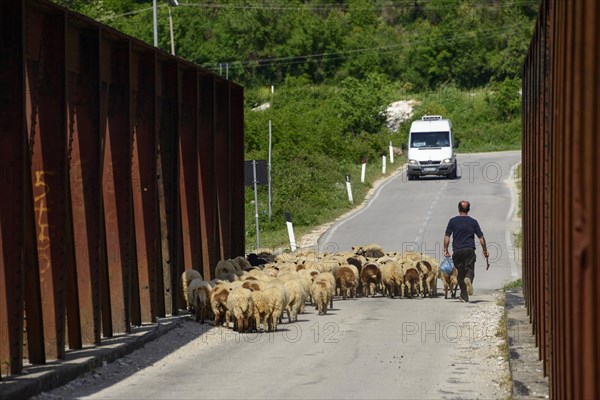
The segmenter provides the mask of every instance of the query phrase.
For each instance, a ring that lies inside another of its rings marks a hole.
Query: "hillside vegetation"
[[[478,0],[318,1],[267,1],[213,0],[200,2],[180,0],[180,6],[172,8],[176,54],[215,72],[223,74],[245,86],[245,141],[246,159],[267,159],[268,121],[273,123],[273,217],[270,223],[267,214],[266,187],[260,187],[261,244],[278,248],[287,241],[284,220],[285,210],[292,213],[297,235],[340,214],[351,207],[346,196],[345,175],[349,174],[353,185],[355,204],[361,202],[374,180],[381,176],[381,154],[387,150],[390,141],[399,148],[405,141],[410,121],[403,123],[395,133],[387,130],[385,110],[389,103],[399,100],[417,99],[413,119],[426,114],[439,114],[453,121],[456,136],[461,142],[459,152],[520,149],[520,71],[531,37],[539,4],[538,0]],[[61,4],[81,12],[152,44],[152,1],[124,0],[55,0]],[[159,48],[170,50],[167,1],[159,1]],[[247,189],[246,244],[250,249],[255,244],[253,192]],[[360,162],[364,158],[368,164],[367,183],[360,184]]]

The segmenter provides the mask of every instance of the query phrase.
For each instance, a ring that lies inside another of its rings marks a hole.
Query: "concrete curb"
[[[186,315],[160,319],[157,323],[135,328],[131,334],[104,339],[99,346],[91,346],[78,350],[67,351],[65,359],[50,362],[44,365],[25,366],[23,374],[5,377],[0,382],[0,400],[22,400],[63,385],[83,374],[102,366],[106,363],[110,363],[142,347],[149,342],[179,326]]]
[[[523,293],[521,288],[506,290],[505,302],[506,306],[510,369],[512,377],[512,399],[549,398],[549,384],[548,378],[543,376],[543,362],[539,360],[539,353],[535,343],[536,339],[532,332],[532,327],[529,321]]]

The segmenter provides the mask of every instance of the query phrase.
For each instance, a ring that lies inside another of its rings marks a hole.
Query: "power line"
[[[251,65],[254,68],[294,65],[303,63],[328,62],[347,59],[356,54],[373,52],[384,53],[388,53],[400,50],[408,44],[408,42],[402,44],[358,49],[345,51],[294,56],[288,57],[274,58],[251,60],[241,60],[227,62],[231,65],[247,66]],[[495,35],[499,33],[510,31],[518,25],[501,27],[480,31],[476,33],[470,32],[463,34],[456,34],[452,36],[444,38],[436,38],[418,39],[411,41],[411,43],[424,44],[436,40],[444,40],[445,43],[454,43],[464,39],[468,39],[475,35],[479,37],[487,37]],[[215,70],[214,63],[204,64],[203,67],[211,70]]]
[[[150,8],[146,8],[132,11],[120,14],[113,15],[100,18],[97,21],[101,22],[110,20],[121,17],[134,15],[153,10],[153,7],[148,7]],[[169,7],[168,6],[167,4],[162,4],[162,5],[158,5],[157,8]]]

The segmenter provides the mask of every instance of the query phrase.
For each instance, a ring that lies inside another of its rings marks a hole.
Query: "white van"
[[[446,176],[451,179],[455,179],[457,175],[457,161],[453,149],[457,147],[453,137],[451,120],[444,119],[439,115],[424,115],[422,119],[413,121],[410,130],[408,148],[408,161],[407,176],[410,181],[421,176],[430,175]]]

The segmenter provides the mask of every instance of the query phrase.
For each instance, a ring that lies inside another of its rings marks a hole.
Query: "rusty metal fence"
[[[535,32],[524,67],[523,86],[523,162],[524,288],[529,314],[545,373],[549,377],[551,398],[600,399],[600,275],[597,252],[600,248],[600,23],[600,2],[593,0],[544,0],[541,6]]]
[[[155,321],[157,317],[176,314],[181,306],[179,276],[184,269],[197,268],[207,280],[219,258],[227,258],[244,253],[243,152],[243,88],[204,70],[82,16],[42,0],[3,0],[0,5],[0,374],[20,373],[25,358],[35,365],[64,357],[66,347],[78,349],[119,333],[130,332],[132,326]]]

